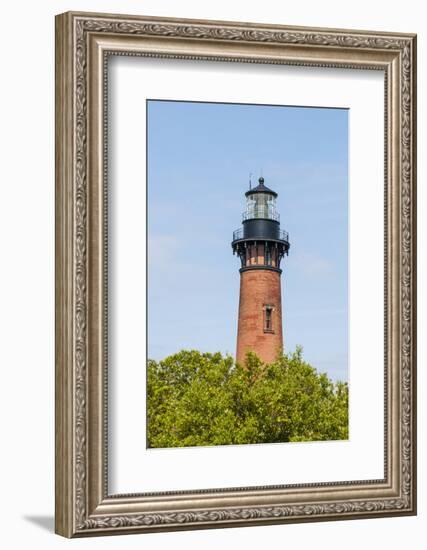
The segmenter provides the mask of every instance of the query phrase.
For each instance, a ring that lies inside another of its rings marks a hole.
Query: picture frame
[[[69,12],[56,16],[56,417],[56,448],[55,531],[62,536],[73,537],[302,522],[416,515],[416,35],[410,34],[280,26],[276,25]],[[108,303],[106,274],[108,261],[107,230],[108,83],[107,62],[109,55],[242,63],[324,68],[364,69],[384,72],[384,176],[385,281],[384,448],[384,478],[210,490],[205,487],[191,491],[169,491],[146,493],[110,494],[108,490]]]

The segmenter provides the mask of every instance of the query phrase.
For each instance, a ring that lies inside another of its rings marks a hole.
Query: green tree
[[[265,364],[253,353],[248,354],[244,366],[235,363],[232,357],[194,351],[182,351],[159,362],[149,359],[148,368],[147,399],[148,425],[148,445],[153,448],[300,441],[340,440],[348,438],[348,385],[341,382],[333,383],[325,374],[321,374],[303,360],[301,347],[293,353],[282,356],[273,364]]]

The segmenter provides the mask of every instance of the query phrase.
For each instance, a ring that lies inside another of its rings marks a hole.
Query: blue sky
[[[347,380],[348,326],[348,110],[338,109],[159,101],[150,100],[147,105],[148,116],[148,354],[150,358],[161,359],[184,348],[235,354],[239,289],[239,261],[231,252],[232,231],[240,226],[250,171],[254,182],[262,172],[266,185],[278,192],[277,206],[281,216],[281,228],[289,231],[291,248],[283,263],[282,285],[283,326],[285,351],[293,351],[298,344],[303,347],[305,360],[334,379]]]

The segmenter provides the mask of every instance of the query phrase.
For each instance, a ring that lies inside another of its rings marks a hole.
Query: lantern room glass
[[[248,195],[246,201],[246,210],[243,214],[243,220],[258,218],[270,219],[278,221],[279,219],[279,215],[276,209],[276,198],[274,195],[267,193],[253,193],[255,194]]]

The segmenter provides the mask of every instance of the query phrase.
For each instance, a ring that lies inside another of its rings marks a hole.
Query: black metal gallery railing
[[[243,227],[240,227],[233,232],[233,241],[239,240],[244,238],[244,236]],[[289,234],[287,231],[283,230],[278,230],[278,240],[289,242]],[[259,237],[259,241],[265,240],[265,237]],[[251,237],[251,240],[256,240],[256,237]]]
[[[253,208],[249,208],[242,213],[242,220],[244,221],[250,219],[269,219],[277,221],[280,221],[280,214],[273,208],[266,206],[258,206]]]

